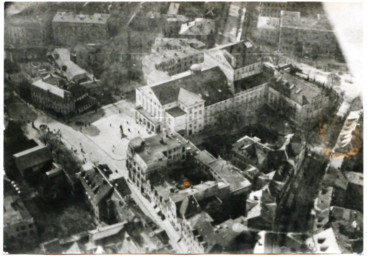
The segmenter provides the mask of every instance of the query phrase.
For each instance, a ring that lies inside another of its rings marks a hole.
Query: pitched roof
[[[48,146],[43,145],[39,145],[39,146],[34,147],[21,152],[17,153],[13,155],[17,167],[20,171],[24,171],[26,169],[40,164],[48,161],[52,160],[52,156]]]
[[[206,106],[214,104],[232,97],[232,94],[229,89],[227,84],[227,80],[224,74],[219,67],[215,67],[203,71],[197,74],[191,74],[187,76],[183,77],[177,79],[164,82],[157,85],[149,86],[162,105],[165,105],[177,101],[180,92],[180,88],[183,88],[188,91],[198,95],[202,97],[205,101]]]

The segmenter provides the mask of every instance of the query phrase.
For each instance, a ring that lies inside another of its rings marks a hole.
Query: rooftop
[[[177,101],[181,87],[202,97],[205,101],[206,106],[214,104],[232,97],[232,94],[229,89],[227,84],[227,80],[224,74],[219,67],[216,67],[204,70],[197,74],[190,74],[184,77],[154,85],[149,86],[162,105],[165,105]]]
[[[181,27],[179,33],[181,35],[193,35],[195,36],[202,35],[206,36],[215,31],[215,21],[211,19],[197,18],[195,20],[181,25]]]
[[[323,253],[336,254],[340,254],[342,253],[339,247],[336,239],[335,234],[332,228],[328,229],[320,232],[314,235],[310,238],[306,240],[306,244],[311,248],[313,248],[313,253]]]
[[[349,182],[354,184],[357,185],[363,186],[363,173],[351,172],[346,172],[345,174],[347,179]]]
[[[177,147],[185,145],[186,141],[176,135],[168,135],[164,141],[163,140],[165,136],[164,132],[145,139],[141,145],[137,150],[136,148],[136,153],[142,158],[147,165],[156,163],[168,159],[164,154],[164,152]],[[135,145],[135,141],[140,138],[134,138],[130,143]]]
[[[239,169],[228,162],[222,159],[217,159],[217,160],[208,164],[216,174],[230,185],[231,192],[236,192],[240,191],[244,189],[249,189],[251,188],[251,184],[245,177],[240,174],[240,169]]]
[[[94,13],[93,15],[81,14],[76,14],[72,12],[57,12],[53,18],[53,22],[62,22],[79,23],[83,23],[102,24],[106,24],[107,21],[110,16],[109,14],[101,13]]]
[[[32,85],[41,89],[45,91],[47,91],[59,97],[64,98],[65,93],[63,89],[59,88],[59,84],[56,82],[56,78],[52,78],[49,76],[45,77],[47,78],[40,79],[33,82]]]
[[[52,160],[52,157],[51,152],[48,146],[43,145],[39,145],[39,146],[34,147],[21,152],[17,153],[13,155],[17,167],[20,171],[24,171],[26,169],[37,165]]]
[[[281,27],[286,27],[298,29],[319,30],[327,31],[332,32],[332,28],[331,28],[330,24],[325,16],[318,14],[316,18],[301,17],[301,16],[300,12],[286,11],[282,10],[281,13],[280,23]]]
[[[87,72],[72,61],[71,62],[70,55],[70,50],[65,48],[56,48],[52,54],[53,57],[57,65],[68,80],[70,81],[74,80],[77,76],[88,76]]]
[[[236,93],[247,90],[249,89],[263,84],[269,82],[269,78],[266,74],[262,73],[261,73],[239,80],[238,80],[234,82],[235,90]]]
[[[161,69],[161,66],[169,67],[175,65],[180,64],[179,62],[186,57],[199,54],[205,47],[204,43],[196,39],[172,38],[156,38],[154,43],[152,46],[152,53],[143,59],[147,65],[150,60],[157,69]]]
[[[296,102],[301,105],[310,104],[315,98],[320,97],[323,93],[320,88],[316,85],[296,75],[293,75],[285,71],[281,71],[275,76],[277,78],[272,80],[269,84],[273,88]]]
[[[177,117],[182,116],[186,114],[186,112],[184,112],[181,108],[177,107],[176,107],[166,110],[167,113],[174,117]]]

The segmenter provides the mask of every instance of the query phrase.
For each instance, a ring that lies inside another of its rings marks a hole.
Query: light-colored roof
[[[93,15],[81,14],[77,14],[70,12],[57,12],[53,18],[53,22],[60,22],[81,23],[88,23],[101,24],[105,24],[110,16],[109,14],[101,13],[94,13]]]
[[[200,96],[196,94],[184,89],[185,88],[180,88],[179,94],[178,97],[178,101],[182,103],[187,106],[190,106],[204,101]]]
[[[211,19],[197,18],[193,21],[188,23],[182,24],[179,33],[181,35],[208,35],[212,32],[213,32],[215,28],[215,24],[214,20]]]
[[[32,83],[32,85],[41,89],[45,91],[48,91],[53,94],[59,97],[64,98],[64,90],[60,88],[59,87],[46,82],[42,79],[40,79]]]
[[[90,231],[88,231],[88,233],[92,240],[94,241],[102,239],[116,234],[120,232],[125,226],[126,222],[121,222],[116,224],[115,224],[98,228]]]
[[[66,71],[63,71],[64,74],[69,81],[74,79],[76,76],[85,74],[87,76],[87,72],[72,61],[71,62],[70,55],[70,50],[65,48],[56,48],[53,53],[54,58],[56,63],[61,70],[62,70],[63,66],[66,66]]]
[[[314,235],[306,240],[306,243],[313,253],[323,253],[336,254],[340,254],[342,253],[340,249],[336,239],[335,234],[332,228],[329,228],[329,229],[322,231],[319,233]]]
[[[345,174],[348,181],[351,183],[358,185],[363,186],[363,175],[362,173],[352,172],[346,172]]]
[[[178,14],[179,6],[180,8],[180,3],[170,3],[170,4],[167,14],[170,15],[174,15]]]

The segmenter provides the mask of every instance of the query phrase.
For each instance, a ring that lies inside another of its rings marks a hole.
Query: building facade
[[[106,40],[108,35],[107,26],[107,21],[109,17],[109,14],[100,13],[96,13],[92,15],[81,14],[77,14],[69,12],[57,12],[52,21],[52,26],[55,44],[61,46],[73,46],[79,43],[97,43]]]
[[[95,99],[89,96],[87,91],[83,86],[67,84],[64,80],[57,76],[49,75],[45,77],[34,82],[31,87],[31,98],[33,103],[38,107],[51,110],[56,113],[65,116],[83,112],[89,109],[95,105]]]
[[[291,71],[292,66],[288,66],[284,69],[279,71],[271,63],[265,63],[261,69],[262,73],[242,79],[241,83],[245,87],[239,88],[233,94],[230,84],[219,67],[210,68],[202,71],[194,70],[185,76],[165,82],[146,86],[136,89],[136,111],[135,116],[136,122],[145,125],[149,130],[157,132],[163,128],[189,135],[198,133],[208,126],[215,125],[221,115],[232,112],[238,113],[247,119],[256,117],[259,110],[266,105],[273,109],[280,114],[286,116],[299,127],[306,125],[313,125],[323,113],[333,105],[336,98],[332,91],[320,85],[310,82],[304,74]]]
[[[33,217],[29,213],[24,204],[18,196],[13,195],[4,197],[4,224],[3,228],[4,234],[4,241],[7,246],[14,247],[25,245],[29,245],[37,241],[37,232]]]

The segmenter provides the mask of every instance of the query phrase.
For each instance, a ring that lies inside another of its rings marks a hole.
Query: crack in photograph
[[[328,2],[75,2],[4,2],[3,137],[3,253],[10,254],[207,254],[213,253],[270,254],[330,254],[363,253],[363,106],[361,85],[363,81],[363,3]]]

